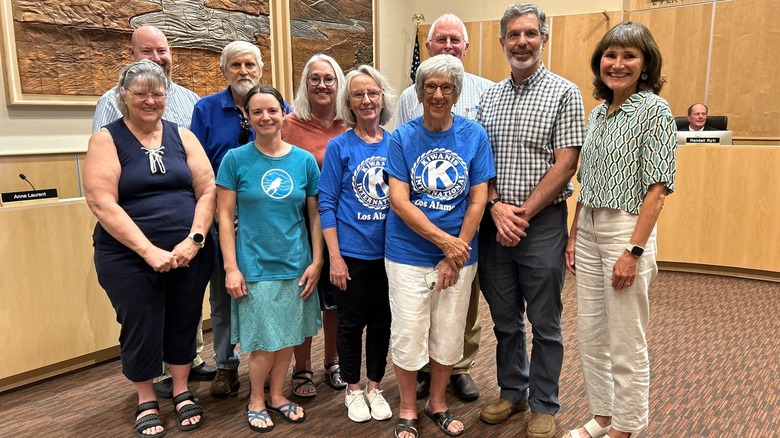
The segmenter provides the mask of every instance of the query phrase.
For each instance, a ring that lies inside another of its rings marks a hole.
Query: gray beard
[[[521,70],[522,69],[526,69],[532,66],[539,61],[542,52],[542,48],[540,47],[539,51],[526,61],[520,61],[511,56],[511,53],[507,55],[507,59],[509,60],[511,67]]]

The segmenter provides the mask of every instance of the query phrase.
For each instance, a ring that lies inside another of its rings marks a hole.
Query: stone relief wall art
[[[118,2],[112,0],[1,0],[5,73],[8,104],[73,105],[90,105],[117,81],[117,74],[130,59],[127,50],[133,30],[143,25],[155,25],[165,33],[172,48],[174,81],[191,89],[202,96],[219,91],[227,85],[219,69],[219,56],[223,47],[233,40],[249,41],[259,46],[265,65],[261,83],[272,84],[271,63],[270,16],[273,3],[269,0],[129,0]],[[373,61],[372,0],[314,0],[316,1],[290,1],[293,55],[294,59],[321,51],[334,55],[340,63],[355,59]],[[293,72],[299,72],[301,68],[293,66]],[[351,64],[341,64],[347,69]]]
[[[331,56],[338,62],[344,73],[362,64],[374,65],[373,40],[373,0],[290,0],[292,39],[293,89],[297,91],[302,71],[307,61],[316,53],[323,53]]]

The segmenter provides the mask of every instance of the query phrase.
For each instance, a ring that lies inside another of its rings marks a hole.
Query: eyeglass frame
[[[333,87],[337,82],[337,78],[334,76],[327,76],[321,77],[317,75],[307,76],[307,83],[309,86],[316,87],[322,83],[327,87]]]
[[[167,92],[148,92],[132,91],[126,88],[122,87],[123,91],[128,94],[134,99],[139,102],[143,102],[151,97],[153,101],[158,102],[164,102],[167,98]]]
[[[246,144],[249,140],[251,136],[251,125],[248,119],[244,115],[240,109],[236,108],[240,118],[239,123],[240,121],[241,131],[238,137],[237,141],[240,146]]]
[[[379,100],[384,94],[381,90],[371,90],[367,92],[354,92],[349,94],[351,100],[355,102],[362,102],[367,96],[370,102],[374,102]],[[371,98],[371,94],[374,94],[375,96]]]
[[[423,88],[424,93],[428,95],[435,95],[437,90],[440,90],[442,94],[446,96],[454,94],[456,88],[454,84],[443,84],[439,85],[428,83],[424,83],[422,88]],[[445,87],[447,87],[448,91],[445,91]]]

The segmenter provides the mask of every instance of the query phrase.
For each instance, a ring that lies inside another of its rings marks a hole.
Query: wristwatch
[[[640,257],[643,253],[645,248],[635,245],[629,243],[625,248],[629,252],[636,257]]]
[[[188,238],[192,239],[193,242],[201,247],[205,246],[205,240],[204,235],[198,232],[193,232],[188,235]]]
[[[498,199],[500,198],[495,198],[488,201],[486,207],[486,211],[490,211],[494,205],[501,201]]]

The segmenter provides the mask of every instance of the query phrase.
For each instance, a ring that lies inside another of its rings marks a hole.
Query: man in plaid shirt
[[[546,70],[541,60],[541,53],[549,38],[544,12],[536,4],[514,3],[507,8],[500,22],[500,42],[511,67],[511,76],[490,88],[482,95],[477,120],[487,131],[494,154],[497,176],[489,185],[489,200],[479,233],[479,279],[484,296],[490,307],[497,342],[496,363],[500,397],[483,408],[479,418],[491,424],[501,423],[515,412],[530,408],[532,412],[526,435],[531,438],[551,438],[556,434],[555,414],[559,411],[558,386],[563,357],[563,346],[560,320],[562,308],[561,293],[565,276],[564,251],[568,237],[566,199],[574,192],[570,180],[576,170],[579,153],[585,134],[582,96],[576,85]],[[530,362],[526,349],[524,310],[533,329],[533,344]]]

